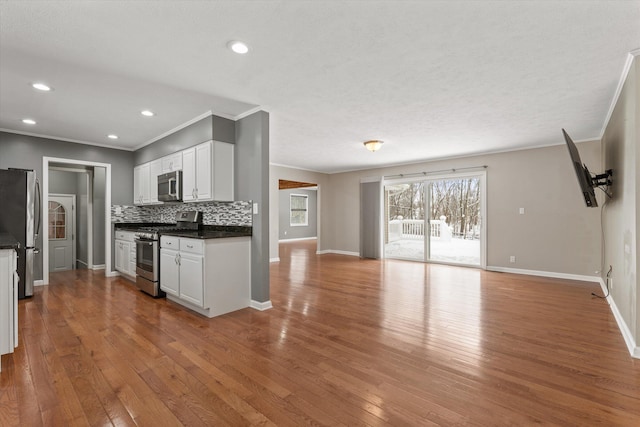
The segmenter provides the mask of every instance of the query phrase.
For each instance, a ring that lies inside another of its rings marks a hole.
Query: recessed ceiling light
[[[144,110],[140,112],[142,115],[147,117],[151,117],[155,115],[156,114],[149,110]]]
[[[26,119],[22,119],[22,122],[29,125],[35,125],[36,123],[36,121],[32,119],[24,118]]]
[[[240,54],[246,54],[249,50],[248,46],[244,43],[240,41],[231,41],[226,45],[234,52]]]
[[[114,134],[110,134],[106,136],[110,139],[114,139],[112,140],[118,139],[118,136]]]
[[[46,91],[51,91],[52,89],[51,87],[45,84],[40,82],[37,82],[32,84],[32,87],[38,90],[48,92]]]

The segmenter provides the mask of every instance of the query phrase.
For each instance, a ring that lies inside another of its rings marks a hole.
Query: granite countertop
[[[202,239],[208,239],[227,238],[252,236],[252,227],[238,226],[205,226],[200,230],[196,230],[190,231],[186,230],[176,231],[166,231],[158,233],[161,235],[189,238]]]
[[[18,249],[20,245],[18,241],[11,235],[5,232],[0,232],[0,249]]]

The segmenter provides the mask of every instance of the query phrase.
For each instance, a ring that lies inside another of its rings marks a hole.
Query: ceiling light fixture
[[[149,110],[144,110],[140,112],[142,115],[147,117],[151,117],[155,115],[156,114]]]
[[[26,118],[21,120],[23,121],[22,122],[29,125],[35,125],[36,123],[36,121],[32,119]]]
[[[37,83],[31,83],[33,84],[31,86],[35,89],[46,92],[50,91],[53,89],[51,87],[45,84],[40,82],[35,82]]]
[[[240,41],[231,41],[226,45],[234,52],[240,54],[246,54],[249,50],[248,46],[244,43]]]
[[[114,134],[110,134],[106,136],[110,139],[116,140],[117,138],[118,140],[118,136]]]
[[[364,145],[369,151],[374,152],[380,149],[381,147],[384,142],[380,140],[370,140],[365,142],[364,141]]]

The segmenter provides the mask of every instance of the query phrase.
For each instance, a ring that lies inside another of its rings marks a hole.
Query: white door
[[[180,264],[180,271],[179,275],[180,287],[180,297],[200,307],[206,308],[203,303],[204,297],[204,268],[203,257],[182,252],[181,251],[179,260]]]
[[[75,256],[75,195],[53,195],[49,194],[48,211],[49,263],[49,270],[52,272],[69,270],[73,268]]]
[[[166,249],[161,249],[160,254],[160,288],[167,293],[175,296],[179,296],[179,275],[178,252]]]

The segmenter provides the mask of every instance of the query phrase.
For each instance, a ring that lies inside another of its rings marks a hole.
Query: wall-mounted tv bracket
[[[612,185],[612,181],[611,178],[613,173],[612,169],[609,169],[605,171],[605,173],[596,175],[591,177],[592,186],[601,188],[607,196],[611,197],[608,191],[608,187]]]

